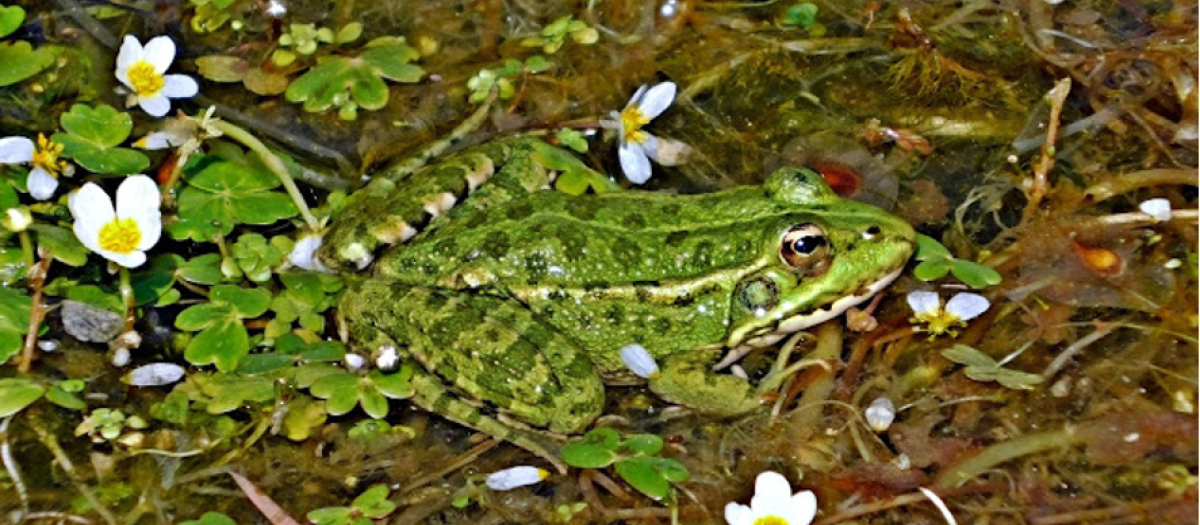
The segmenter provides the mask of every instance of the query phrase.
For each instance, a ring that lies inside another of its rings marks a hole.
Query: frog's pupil
[[[793,245],[792,248],[794,252],[805,255],[809,255],[816,251],[820,246],[824,244],[824,238],[817,236],[802,236],[793,241]]]

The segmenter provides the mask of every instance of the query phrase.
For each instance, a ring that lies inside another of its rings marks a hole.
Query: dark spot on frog
[[[609,241],[612,258],[617,263],[626,267],[639,264],[642,257],[642,249],[635,243],[623,238],[618,238]]]
[[[608,307],[605,312],[605,317],[613,324],[617,324],[623,321],[625,314],[624,310],[620,305],[613,304]]]
[[[496,231],[488,234],[487,236],[479,246],[479,250],[490,258],[499,258],[507,253],[510,245],[508,235],[500,231]]]
[[[646,219],[642,215],[635,213],[631,213],[626,217],[625,221],[625,226],[631,229],[643,229],[646,225]]]
[[[509,206],[505,211],[506,217],[510,220],[521,220],[526,218],[533,214],[535,210],[527,203],[520,202]]]
[[[567,202],[566,211],[573,217],[580,220],[587,221],[594,219],[597,212],[600,208],[599,203],[596,199],[585,197],[571,199]]]
[[[689,237],[689,232],[680,230],[680,231],[671,232],[666,238],[666,243],[668,246],[675,247],[679,246],[682,243]]]
[[[661,207],[661,212],[666,215],[670,216],[674,216],[678,214],[681,209],[681,205],[674,203],[669,203],[671,204],[666,204]]]

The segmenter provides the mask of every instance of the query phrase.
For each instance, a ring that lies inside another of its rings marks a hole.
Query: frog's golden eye
[[[783,261],[791,267],[804,272],[820,271],[827,266],[829,254],[829,244],[823,229],[813,224],[802,224],[793,227],[783,236],[780,248],[780,255]]]

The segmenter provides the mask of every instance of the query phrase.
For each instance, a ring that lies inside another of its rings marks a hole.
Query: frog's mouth
[[[773,344],[793,333],[819,324],[839,316],[851,307],[861,303],[883,290],[901,274],[905,266],[901,266],[878,280],[869,284],[859,293],[841,298],[828,305],[811,312],[803,313],[781,319],[772,330],[749,339],[729,350],[722,360],[713,367],[714,370],[721,370],[735,363],[754,349]]]

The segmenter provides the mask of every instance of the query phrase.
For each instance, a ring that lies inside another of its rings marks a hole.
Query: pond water
[[[110,2],[4,0],[0,5],[0,205],[0,520],[13,523],[726,523],[1197,523],[1197,5],[1180,1],[556,1],[133,0]],[[764,495],[741,517],[726,504],[750,505],[760,472],[782,473],[792,492],[812,491],[817,514],[798,497],[767,516]],[[816,314],[851,295],[861,304],[824,324],[731,335],[760,317]],[[783,219],[764,194],[782,185],[801,196],[790,212],[806,218],[761,252],[758,230]],[[865,289],[896,269],[882,253],[854,250],[889,238],[916,252],[881,294]],[[572,425],[549,412],[565,404],[586,413]],[[417,236],[410,251],[364,250]],[[751,400],[750,408],[725,410],[715,399]],[[772,180],[771,173],[794,165],[814,170]],[[709,370],[732,345],[737,363]],[[641,343],[649,354],[630,360],[626,343]],[[681,360],[701,363],[676,377]]]

